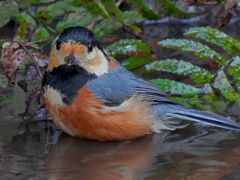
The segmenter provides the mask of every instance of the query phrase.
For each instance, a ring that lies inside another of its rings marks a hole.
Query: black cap
[[[61,43],[66,43],[70,40],[73,40],[82,44],[88,47],[88,50],[91,51],[93,47],[99,46],[98,42],[95,37],[93,33],[88,29],[84,27],[76,26],[78,27],[71,27],[67,28],[62,32],[60,36],[56,42],[56,47],[59,51]]]

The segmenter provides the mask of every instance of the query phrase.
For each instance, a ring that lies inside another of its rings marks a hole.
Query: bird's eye
[[[93,46],[91,45],[86,46],[88,47],[88,52],[92,52],[93,48]]]

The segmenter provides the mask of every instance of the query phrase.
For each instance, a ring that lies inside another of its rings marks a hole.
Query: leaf
[[[210,111],[216,112],[216,110],[219,112],[223,112],[227,110],[228,109],[231,102],[226,102],[226,99],[222,98],[219,98],[219,95],[218,95],[214,93],[210,94],[207,94],[202,97],[205,107],[204,105],[205,109],[206,109],[207,106],[207,110]]]
[[[217,11],[215,16],[218,17],[215,20],[215,22],[213,26],[217,27],[218,28],[222,27],[228,23],[235,15],[235,14],[233,13],[238,11],[238,8],[239,0],[219,0],[217,1],[222,1],[222,5],[221,5],[219,10]]]
[[[212,77],[211,73],[208,71],[204,69],[190,63],[182,60],[170,59],[165,59],[167,60],[163,60],[152,62],[152,63],[145,66],[148,71],[155,70],[159,71],[163,71],[172,73],[189,77],[197,84],[203,84],[208,83],[211,81]]]
[[[124,55],[138,55],[136,56],[145,55],[150,55],[151,53],[151,51],[148,45],[144,42],[140,40],[132,39],[123,39],[114,43],[107,47],[108,51],[111,56]]]
[[[64,15],[64,14],[77,11],[80,9],[72,5],[67,1],[58,1],[58,2],[48,5],[50,6],[45,7],[41,6],[43,7],[38,8],[36,12],[35,13],[35,17],[41,22],[49,24],[53,22],[54,18],[56,18],[58,16]]]
[[[91,3],[87,3],[83,6],[87,9],[87,11],[96,16],[100,16],[99,15],[105,18],[108,18],[109,16],[108,12],[105,7],[101,2],[89,2]]]
[[[130,24],[128,25],[130,29],[134,31],[139,32],[141,33],[142,31],[143,30],[139,27],[135,25]]]
[[[28,86],[36,80],[41,81],[42,76],[41,78],[40,74],[44,74],[48,63],[48,56],[38,53],[33,53],[32,55],[33,59],[30,61],[34,61],[34,64],[33,62],[28,64],[25,69],[24,75],[24,79],[20,81],[18,81],[18,85],[26,92],[28,91]]]
[[[31,16],[25,12],[22,12],[21,14],[17,16],[17,17],[21,16],[25,19],[26,23],[32,27],[32,26],[36,26],[37,24],[35,20],[34,20],[32,16]]]
[[[175,5],[171,0],[156,0],[156,1],[162,8],[164,12],[164,15],[167,16],[172,16],[180,18],[187,17],[190,15],[186,13]]]
[[[127,25],[132,25],[130,24],[141,22],[143,19],[144,21],[144,19],[141,14],[140,14],[136,11],[126,11],[122,13],[123,21],[123,23]]]
[[[111,34],[117,30],[122,27],[122,24],[112,19],[105,19],[103,20],[94,27],[92,31],[93,31],[97,38],[98,39],[100,39],[105,36]]]
[[[35,27],[36,25],[36,23],[34,19],[29,15],[24,12],[22,13],[16,17],[16,19],[19,25],[18,26],[17,31],[17,35],[15,36],[15,40],[20,41],[25,39],[27,35],[28,31],[28,27],[30,26],[31,27]]]
[[[192,37],[201,39],[209,43],[211,43],[217,45],[221,47],[228,53],[231,55],[238,53],[240,50],[240,41],[235,40],[235,39],[228,35],[216,29],[214,29],[210,27],[197,27],[193,28],[190,28],[184,35],[189,36],[187,37]]]
[[[36,64],[41,68],[47,67],[48,63],[48,61],[49,57],[43,54],[36,52],[35,51],[32,55]]]
[[[240,101],[240,94],[237,94],[229,82],[229,81],[226,76],[224,72],[222,71],[224,70],[219,70],[217,73],[215,78],[213,82],[213,87],[221,92],[222,95],[227,99],[233,101]]]
[[[234,81],[237,88],[238,92],[240,92],[240,57],[238,56],[237,56],[233,58],[230,63],[228,67],[228,73],[233,77],[235,81]]]
[[[141,0],[127,0],[127,2],[133,6],[133,8],[137,9],[140,14],[144,17],[152,20],[156,20],[160,18],[158,14],[148,7],[145,3],[145,1]]]
[[[103,0],[100,2],[102,2],[105,7],[105,8],[108,12],[109,14],[115,16],[118,21],[123,22],[122,12],[121,11],[116,5],[115,0]]]
[[[226,64],[227,60],[221,56],[215,51],[211,49],[207,46],[195,41],[183,39],[165,39],[167,40],[160,41],[158,44],[164,47],[176,49],[181,51],[189,53],[203,60],[206,60],[210,58],[222,65]]]
[[[160,88],[163,92],[167,92],[171,94],[172,95],[191,95],[196,95],[200,93],[201,91],[200,89],[193,86],[182,83],[172,80],[167,79],[163,79],[159,78],[160,79],[153,79],[149,81],[151,82]],[[206,92],[208,92],[207,90]]]
[[[8,23],[11,17],[16,17],[18,15],[19,11],[17,7],[12,3],[10,2],[12,1],[3,1],[5,2],[1,2],[0,5],[0,27],[1,27],[7,23]]]
[[[191,96],[191,101],[189,101],[189,94],[188,96],[183,96],[183,95],[181,96],[169,97],[173,100],[178,103],[187,107],[191,108],[195,107],[193,108],[203,109],[205,108],[206,110],[206,107],[202,102],[200,98],[199,99],[198,94],[194,95],[191,95],[190,98]]]
[[[66,1],[72,5],[78,7],[82,6],[88,2],[88,0],[64,0]],[[89,1],[89,3],[90,3],[90,2]]]
[[[108,12],[102,2],[98,1],[94,1],[90,2],[87,0],[67,0],[69,1],[71,5],[73,5],[77,7],[83,7],[90,13],[95,16],[99,16],[99,15],[105,18],[109,18],[111,16],[108,13]]]
[[[56,30],[59,34],[61,32],[66,28],[73,26],[85,26],[91,23],[95,18],[95,17],[90,14],[91,13],[85,12],[84,13],[78,16],[76,16],[70,17],[63,21],[61,21],[57,24],[56,29]]]
[[[23,16],[19,15],[21,16],[17,16],[17,18],[16,18],[19,25],[18,26],[17,31],[17,35],[15,36],[15,40],[22,41],[20,40],[24,40],[27,34],[27,29],[28,25],[26,20]]]
[[[34,32],[31,41],[32,39],[32,42],[36,43],[48,41],[50,39],[50,35],[48,31],[48,30],[43,27],[41,27],[37,28]]]
[[[20,65],[24,65],[28,63],[28,60],[29,58],[26,52],[22,47],[21,49],[21,44],[16,42],[5,42],[3,45],[1,52],[1,62],[3,63],[6,75],[6,76],[11,84],[15,84],[16,73]]]
[[[36,19],[40,22],[49,24],[52,23],[52,22],[54,18],[49,12],[47,8],[45,7],[41,7],[37,9],[35,13],[35,15]]]
[[[151,62],[151,58],[149,57],[137,56],[133,56],[129,58],[122,63],[123,66],[129,70],[132,70],[142,66]]]
[[[116,5],[114,1],[110,1],[106,0],[108,1],[98,2],[94,2],[82,3],[81,7],[83,7],[94,16],[101,16],[104,18],[108,18],[111,16],[115,16],[118,21],[124,24],[131,25],[129,24],[139,22],[143,20],[143,17],[136,11],[129,11],[121,12],[119,8]],[[87,0],[83,0],[84,2]]]
[[[16,3],[20,5],[17,5],[21,8],[19,9],[28,8],[31,6],[31,1],[33,0],[25,0],[23,1],[19,0],[15,0]]]
[[[15,0],[15,2],[17,2],[19,6],[23,9],[31,8],[31,6],[36,5],[43,5],[41,6],[45,5],[45,6],[49,5],[55,1],[56,0]]]
[[[74,12],[80,9],[72,5],[67,1],[58,1],[55,3],[51,4],[47,7],[47,11],[51,17],[55,18],[55,17],[63,15],[70,12]]]

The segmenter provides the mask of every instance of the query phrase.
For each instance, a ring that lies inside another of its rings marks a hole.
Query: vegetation
[[[179,88],[178,94],[203,94],[210,95],[213,97],[218,94],[222,95],[226,100],[231,101],[240,101],[240,96],[239,92],[240,88],[239,79],[240,64],[239,62],[240,42],[220,31],[209,27],[197,27],[188,29],[185,34],[185,36],[191,38],[199,39],[206,42],[210,45],[213,44],[221,47],[220,54],[208,46],[196,41],[187,39],[167,39],[159,42],[159,45],[164,47],[171,48],[196,56],[198,60],[202,60],[204,61],[209,60],[217,62],[217,67],[215,71],[211,71],[182,60],[168,59],[166,60],[156,61],[145,66],[146,70],[154,70],[168,72],[178,75],[182,76],[186,76],[192,79],[193,83],[191,88],[187,85],[181,83],[181,85]],[[176,85],[170,81],[166,85],[171,90],[172,88],[176,89]],[[159,84],[161,81],[161,79],[152,80],[153,83]],[[222,55],[222,51],[226,51],[225,56]],[[198,92],[197,90],[193,87],[198,87]],[[170,85],[171,82],[174,85]]]
[[[124,57],[123,65],[129,70],[133,70],[137,73],[150,75],[158,72],[171,74],[175,77],[182,77],[190,79],[187,82],[178,80],[175,78],[151,78],[150,81],[155,84],[162,90],[172,95],[172,98],[188,106],[198,106],[202,108],[213,108],[217,104],[227,104],[218,100],[217,96],[222,96],[225,102],[240,102],[240,41],[239,41],[216,29],[209,27],[196,27],[188,29],[185,33],[185,39],[166,39],[159,42],[158,45],[165,48],[171,48],[186,54],[191,54],[198,61],[212,62],[216,63],[217,67],[213,69],[208,66],[201,66],[197,65],[188,59],[158,59],[152,52],[149,46],[142,38],[141,22],[146,19],[151,20],[157,20],[167,16],[171,16],[177,18],[187,18],[195,15],[185,12],[170,0],[155,0],[154,2],[161,10],[154,10],[147,6],[143,0],[136,1],[134,0],[103,0],[99,1],[89,0],[65,0],[61,1],[47,0],[37,0],[11,1],[7,0],[0,3],[0,28],[13,19],[17,23],[17,28],[15,36],[11,42],[2,41],[3,45],[1,55],[1,60],[5,68],[7,77],[11,83],[15,83],[15,74],[18,69],[25,69],[26,74],[32,74],[24,79],[25,80],[17,83],[27,92],[26,84],[30,84],[35,80],[39,81],[43,75],[47,57],[41,54],[42,48],[54,41],[55,37],[64,29],[71,26],[85,26],[91,29],[99,40],[121,30],[127,34],[126,38],[113,42],[105,48],[109,55],[117,58]],[[224,7],[232,7],[224,9],[222,19],[218,19],[221,23],[216,26],[224,25],[227,21],[225,16],[230,14],[233,10],[237,2],[221,1],[211,1],[211,3],[220,4]],[[184,1],[188,5],[208,5],[210,1]],[[209,107],[203,107],[203,101],[211,103]],[[186,101],[185,97],[190,97],[192,101]]]
[[[184,35],[189,38],[195,38],[195,40],[185,39],[168,39],[160,41],[158,44],[163,47],[175,49],[184,53],[188,53],[196,57],[198,61],[213,61],[218,65],[215,71],[198,66],[191,63],[186,60],[168,59],[155,60],[149,63],[148,59],[149,55],[149,49],[143,46],[147,46],[143,41],[140,47],[140,41],[132,40],[121,40],[112,44],[108,48],[109,53],[114,56],[121,54],[121,55],[125,55],[129,53],[132,55],[133,51],[138,54],[140,54],[140,52],[145,55],[144,62],[142,58],[137,59],[136,57],[132,56],[122,63],[129,69],[140,68],[138,67],[144,65],[144,69],[150,73],[157,71],[165,72],[173,74],[175,76],[184,76],[191,79],[192,84],[187,84],[182,82],[178,82],[174,80],[158,78],[156,79],[151,79],[150,81],[158,86],[162,90],[169,93],[173,96],[191,97],[198,101],[194,104],[191,105],[198,105],[202,107],[199,103],[200,99],[195,96],[201,95],[213,105],[212,109],[216,104],[212,101],[216,102],[216,96],[220,95],[225,98],[225,101],[240,101],[240,78],[240,59],[239,55],[240,49],[240,42],[220,31],[209,27],[196,27],[194,28],[189,28]],[[221,48],[221,54],[204,44],[197,41],[197,38],[207,43],[216,45]],[[183,103],[183,99],[175,98],[181,103]],[[222,55],[222,51],[226,51],[225,56]],[[134,61],[130,61],[133,59],[134,57]]]

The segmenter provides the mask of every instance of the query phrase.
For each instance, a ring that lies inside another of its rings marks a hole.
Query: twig
[[[37,71],[38,74],[41,80],[43,77],[43,75],[40,70],[38,65],[35,60],[36,59],[32,56],[31,52],[30,54],[29,52],[26,48],[25,46],[24,48],[24,46],[20,44],[21,46],[30,58],[32,59],[33,63],[34,66]]]
[[[41,24],[44,26],[42,27],[44,27],[51,32],[55,34],[56,32],[54,29],[49,26]]]

